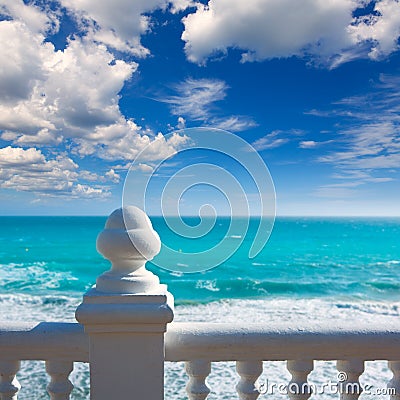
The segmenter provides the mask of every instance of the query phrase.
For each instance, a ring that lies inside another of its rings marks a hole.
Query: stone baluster
[[[204,360],[193,360],[185,363],[185,368],[188,375],[189,379],[186,389],[188,396],[189,400],[205,400],[210,392],[210,390],[206,382],[206,377],[210,374],[211,370],[211,362]]]
[[[240,377],[240,379],[236,387],[237,392],[241,400],[254,400],[259,397],[260,393],[256,386],[256,382],[263,370],[262,361],[236,361],[236,370]]]
[[[103,274],[97,279],[96,284],[84,297],[83,301],[76,311],[76,318],[84,327],[89,336],[89,353],[91,388],[91,399],[101,400],[133,398],[151,400],[161,400],[164,396],[163,380],[164,374],[164,335],[166,324],[173,320],[173,297],[168,293],[166,285],[160,284],[158,277],[145,268],[145,262],[152,259],[160,250],[160,240],[145,213],[136,207],[128,206],[113,212],[108,219],[104,229],[97,238],[97,250],[112,263],[111,269]]]
[[[387,387],[390,389],[394,391],[394,393],[391,393],[390,398],[392,400],[400,400],[400,361],[389,361],[388,365],[393,374],[392,378],[389,382]]]
[[[20,361],[10,360],[2,360],[0,363],[0,400],[17,400],[19,390],[21,389],[21,386],[16,378],[16,374],[20,367]]]
[[[51,380],[47,387],[48,392],[51,400],[68,400],[72,391],[74,386],[72,384],[69,379],[69,376],[73,369],[73,362],[69,361],[54,360],[46,361],[46,371],[50,377]]]
[[[293,400],[308,400],[312,393],[312,389],[308,382],[308,377],[309,373],[313,371],[313,360],[287,360],[287,368],[292,376],[292,378],[288,386],[288,397]]]
[[[360,375],[364,372],[364,360],[355,359],[351,360],[337,360],[338,379],[339,391],[341,400],[354,400],[358,399],[362,392],[362,388],[360,384],[359,379]]]

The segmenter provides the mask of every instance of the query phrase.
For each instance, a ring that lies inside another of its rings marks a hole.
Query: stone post
[[[159,278],[145,268],[145,262],[152,259],[160,250],[160,240],[145,213],[136,207],[130,206],[115,211],[110,215],[103,230],[97,238],[97,250],[112,263],[112,268],[97,278],[96,285],[85,294],[82,304],[76,309],[76,318],[84,327],[89,336],[90,348],[90,360],[91,400],[121,400],[132,399],[163,400],[164,355],[164,335],[166,324],[173,320],[173,299],[166,286],[159,283]]]

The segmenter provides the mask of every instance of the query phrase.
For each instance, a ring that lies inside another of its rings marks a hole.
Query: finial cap
[[[160,239],[158,235],[153,229],[152,225],[147,215],[141,210],[134,206],[128,206],[115,210],[109,217],[105,225],[105,229],[100,233],[97,239],[97,250],[107,259],[111,261],[112,265],[111,270],[106,272],[97,279],[96,289],[103,292],[118,292],[129,293],[136,292],[141,289],[148,290],[155,285],[159,285],[159,281],[156,276],[144,268],[145,262],[152,259],[159,253],[161,245]]]
[[[112,262],[112,271],[130,273],[143,266],[145,262],[152,259],[159,253],[161,245],[160,239],[158,235],[153,229],[150,220],[144,212],[135,206],[129,206],[115,210],[110,216],[105,225],[105,229],[100,233],[97,239],[97,249],[104,257]]]

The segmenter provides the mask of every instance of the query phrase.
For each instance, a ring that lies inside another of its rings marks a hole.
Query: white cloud
[[[78,183],[72,188],[71,195],[68,197],[89,198],[95,198],[108,197],[110,194],[110,192],[104,190],[104,188],[100,187],[92,187],[87,185],[83,185]]]
[[[330,198],[341,198],[339,199],[353,197],[357,195],[357,190],[351,188],[345,187],[341,187],[325,185],[317,189],[314,193],[317,197]]]
[[[76,152],[82,156],[85,156],[94,154],[98,157],[107,160],[123,160],[132,161],[145,147],[154,142],[154,145],[150,148],[154,151],[149,156],[153,160],[158,160],[173,155],[188,139],[185,135],[174,134],[168,140],[160,133],[155,137],[151,131],[143,131],[141,127],[136,124],[132,121],[127,121],[122,118],[119,122],[112,125],[103,126],[99,126],[89,135],[74,140],[77,145]]]
[[[230,116],[223,118],[211,118],[209,122],[210,126],[215,128],[222,129],[227,131],[236,132],[243,131],[254,127],[258,125],[252,118],[244,116]]]
[[[289,141],[288,137],[283,137],[279,136],[284,132],[280,131],[274,131],[270,133],[257,140],[251,144],[257,151],[261,151],[269,149],[274,149],[283,145]]]
[[[45,42],[43,35],[31,33],[23,23],[15,21],[1,21],[0,26],[0,52],[4,57],[0,71],[0,129],[18,133],[22,138],[19,143],[45,142],[46,136],[49,142],[57,141],[54,136],[72,137],[83,136],[98,125],[110,124],[121,118],[118,104],[119,92],[135,70],[138,65],[114,59],[104,46],[79,40],[71,40],[64,51],[56,51],[51,43]],[[31,141],[26,136],[34,136]]]
[[[36,33],[41,32],[43,33],[49,31],[54,33],[59,29],[59,22],[57,17],[57,13],[47,8],[45,12],[33,4],[26,5],[22,0],[0,0],[0,15],[4,15],[12,18],[17,21],[24,23],[31,31]]]
[[[310,140],[311,141],[302,141],[299,143],[299,147],[301,148],[310,149],[308,148],[313,148],[317,147],[318,143],[314,141]]]
[[[299,148],[308,149],[316,148],[321,146],[332,142],[331,140],[325,141],[319,141],[309,140],[307,141],[300,141],[299,146]]]
[[[140,163],[136,165],[130,167],[131,170],[138,170],[144,173],[151,173],[154,171],[154,167],[153,167],[150,165],[142,163]]]
[[[398,43],[398,39],[400,36],[400,3],[396,0],[383,0],[376,2],[374,10],[376,15],[370,15],[366,17],[360,17],[356,23],[348,28],[354,37],[356,42],[371,42],[372,44],[369,54],[370,58],[374,59],[378,59],[391,53],[399,48]]]
[[[80,170],[79,173],[79,178],[84,180],[87,181],[93,182],[104,181],[104,178],[103,178],[96,173],[86,170]]]
[[[196,63],[203,64],[212,56],[220,53],[224,54],[230,49],[242,49],[242,62],[294,56],[312,56],[315,60],[334,66],[355,58],[369,56],[374,59],[377,54],[388,54],[396,49],[399,35],[399,5],[397,0],[379,0],[376,5],[377,16],[355,20],[352,15],[356,9],[365,6],[366,2],[362,0],[337,0],[333,1],[305,0],[296,1],[286,0],[249,0],[245,2],[241,0],[210,0],[207,5],[199,5],[196,12],[189,15],[182,20],[185,26],[182,38],[185,42],[185,51],[189,60]]]
[[[92,187],[78,183],[78,165],[66,155],[59,155],[52,159],[47,159],[40,150],[33,148],[26,149],[8,146],[0,149],[0,187],[4,189],[12,189],[18,191],[32,192],[36,194],[48,196],[89,197],[93,196],[100,197],[108,196],[109,192],[99,187]]]
[[[1,138],[4,140],[11,141],[15,144],[23,146],[30,146],[34,145],[38,146],[43,145],[60,145],[63,139],[61,135],[57,136],[50,132],[48,128],[43,128],[34,135],[19,134],[12,132],[7,131],[2,133]]]
[[[227,95],[228,86],[224,81],[215,79],[197,79],[189,78],[177,85],[173,86],[173,90],[178,94],[175,95],[162,97],[157,100],[169,104],[173,114],[179,116],[184,116],[189,119],[196,121],[202,121],[206,125],[211,127],[233,131],[240,131],[248,129],[257,125],[250,117],[237,115],[227,116],[222,117],[217,115],[220,111],[214,104],[225,99]]]
[[[383,183],[392,181],[395,179],[388,177],[373,177],[368,173],[361,171],[357,170],[353,171],[349,170],[343,173],[342,175],[336,174],[333,175],[332,178],[343,179],[344,181],[337,183],[329,184],[320,186],[314,193],[317,197],[325,197],[340,198],[353,197],[359,194],[357,188],[367,183]]]
[[[148,14],[157,9],[167,9],[169,4],[171,5],[170,10],[173,14],[179,12],[189,7],[193,7],[195,3],[189,0],[175,0],[171,1],[165,0],[117,0],[109,1],[87,0],[61,0],[61,4],[69,10],[74,16],[89,39],[106,45],[117,50],[130,53],[139,57],[144,57],[150,54],[149,50],[141,44],[141,36],[151,30],[152,21]]]
[[[42,164],[45,163],[45,159],[41,151],[36,149],[32,148],[25,150],[21,148],[13,148],[10,146],[0,149],[0,166],[3,168],[7,166],[22,166]],[[76,167],[74,164],[73,166],[75,169]]]
[[[82,29],[86,30],[86,35],[92,40],[98,41],[121,51],[126,51],[138,56],[145,56],[150,52],[140,44],[140,36],[146,32],[149,28],[149,18],[143,15],[144,12],[149,11],[160,6],[165,2],[162,0],[137,0],[133,2],[126,0],[116,0],[112,2],[107,1],[79,0],[61,0],[62,5],[68,9],[80,23]]]
[[[184,129],[186,126],[186,121],[183,117],[179,116],[178,119],[177,125],[177,129]]]
[[[170,1],[171,5],[170,11],[173,13],[177,13],[185,10],[190,7],[197,7],[199,3],[195,1],[191,0],[172,0],[174,1]]]
[[[317,161],[330,164],[336,168],[337,172],[332,177],[339,180],[351,180],[360,184],[371,183],[380,183],[392,181],[395,177],[394,172],[398,170],[400,163],[400,78],[396,76],[381,75],[379,82],[375,85],[365,94],[342,99],[334,103],[336,108],[329,112],[316,113],[315,115],[324,116],[344,116],[348,119],[342,119],[342,127],[337,133],[335,140],[336,145],[341,147],[318,157]]]
[[[0,14],[7,17],[0,24],[2,64],[0,70],[0,131],[1,139],[13,145],[0,150],[1,157],[0,174],[2,188],[33,192],[37,195],[75,197],[104,197],[110,194],[106,182],[118,183],[121,177],[112,169],[106,170],[103,176],[93,171],[83,170],[62,151],[67,151],[82,157],[93,156],[107,160],[133,160],[137,154],[151,142],[156,142],[154,154],[149,155],[155,159],[174,154],[187,137],[175,135],[168,140],[147,130],[126,119],[119,108],[120,92],[137,68],[137,63],[116,58],[106,46],[142,55],[148,54],[140,44],[140,35],[150,29],[150,20],[142,14],[157,7],[168,7],[168,1],[137,2],[119,1],[109,5],[95,1],[66,0],[64,4],[77,19],[83,31],[73,37],[68,37],[64,50],[57,50],[45,36],[55,33],[59,27],[60,10],[52,11],[49,4],[42,3],[38,6],[18,0],[0,0]],[[189,1],[178,1],[170,6],[174,13],[194,4]],[[47,155],[36,148],[40,146],[54,149]]]
[[[120,180],[120,175],[115,172],[114,169],[110,169],[107,173],[106,171],[105,177],[114,182],[114,183],[118,183]]]
[[[397,168],[400,164],[400,127],[389,120],[370,124],[364,124],[344,130],[340,134],[343,136],[342,140],[345,144],[344,150],[335,151],[319,158],[319,161],[331,163],[339,167],[347,169],[366,169],[371,170]]]
[[[171,112],[175,115],[182,116],[182,115],[190,117],[193,120],[206,120],[210,114],[213,103],[223,100],[226,96],[226,92],[228,87],[224,81],[213,79],[196,79],[188,78],[183,82],[173,87],[177,94],[172,96],[161,98],[159,101],[169,104],[171,108]]]
[[[33,90],[37,81],[45,79],[45,72],[42,66],[45,55],[48,51],[52,52],[52,45],[43,43],[44,37],[40,34],[34,34],[28,29],[26,25],[18,21],[0,21],[0,52],[2,56],[0,75],[0,98],[6,107],[20,100],[28,99]],[[4,120],[3,111],[0,116]]]
[[[82,156],[94,154],[102,158],[113,160],[117,159],[132,160],[138,152],[152,140],[151,132],[144,131],[132,121],[127,121],[120,111],[118,103],[120,90],[137,68],[137,64],[115,59],[105,46],[78,39],[69,41],[65,51],[56,51],[51,43],[45,43],[42,34],[30,32],[22,22],[14,21],[1,21],[0,26],[0,34],[3,39],[0,43],[0,53],[5,57],[0,70],[0,130],[3,130],[1,138],[19,146],[57,145],[66,140],[72,141],[72,147]],[[161,154],[171,153],[171,144],[164,142],[164,148],[159,149]]]

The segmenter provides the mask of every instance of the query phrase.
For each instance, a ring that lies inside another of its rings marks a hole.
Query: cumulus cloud
[[[198,2],[191,0],[172,0],[174,1],[170,1],[170,11],[175,14],[176,13],[180,12],[192,7],[196,7],[200,4]]]
[[[123,60],[112,53],[111,48],[138,55],[146,55],[147,51],[140,43],[140,35],[150,30],[150,19],[143,14],[159,7],[166,8],[170,3],[166,1],[116,1],[112,5],[88,0],[64,0],[62,4],[82,29],[77,35],[68,37],[64,48],[57,50],[48,37],[59,29],[60,9],[51,10],[50,4],[39,2],[25,3],[21,0],[0,0],[0,13],[3,17],[0,26],[2,65],[0,69],[0,131],[1,139],[13,145],[1,149],[1,187],[33,192],[37,194],[77,197],[105,196],[109,194],[106,182],[119,182],[120,177],[112,168],[101,175],[92,171],[80,170],[78,166],[65,152],[81,157],[92,156],[106,160],[117,160],[130,161],[152,141],[156,142],[156,153],[151,155],[156,159],[173,154],[186,137],[176,135],[166,141],[162,136],[142,128],[123,115],[119,107],[120,93],[125,83],[132,77],[138,66],[136,62]],[[171,10],[176,13],[193,4],[190,0],[171,2]],[[27,160],[34,155],[38,160],[17,165],[15,159]],[[41,146],[52,151],[37,150]]]
[[[374,58],[379,54],[388,54],[397,48],[397,40],[399,36],[399,5],[397,0],[384,0],[376,2],[374,15],[356,19],[353,16],[354,11],[365,6],[366,2],[362,0],[338,0],[334,1],[304,0],[294,2],[290,0],[251,0],[244,2],[240,0],[210,0],[207,5],[199,5],[196,12],[188,15],[183,20],[185,27],[182,38],[185,42],[185,51],[189,60],[196,63],[203,64],[215,54],[225,54],[229,49],[242,49],[242,62],[294,56],[310,56],[321,62],[334,66],[352,59],[366,56],[368,52],[370,57]]]
[[[74,151],[81,156],[95,155],[100,158],[111,161],[118,160],[123,160],[132,161],[145,147],[154,142],[151,148],[155,151],[148,154],[153,160],[157,160],[171,156],[189,139],[184,135],[175,134],[167,139],[160,133],[155,135],[150,131],[145,131],[133,121],[122,119],[119,122],[112,125],[102,126],[98,126],[91,134],[84,137],[75,139],[76,147]]]
[[[103,188],[97,187],[92,187],[78,182],[78,165],[70,158],[64,154],[59,155],[52,159],[47,159],[40,150],[33,148],[24,149],[22,148],[8,146],[0,149],[0,187],[4,189],[13,189],[19,191],[31,192],[42,195],[49,196],[88,197],[94,196],[99,197],[108,196],[110,193]]]
[[[12,141],[16,144],[58,144],[62,138],[83,137],[100,125],[112,124],[121,118],[118,102],[119,92],[135,70],[138,65],[114,59],[104,46],[80,40],[70,40],[64,51],[56,51],[51,43],[45,42],[43,34],[31,32],[24,23],[17,21],[0,21],[0,33],[2,40],[0,44],[0,52],[4,56],[0,73],[0,130],[3,130],[3,139]]]
[[[157,9],[167,9],[169,5],[171,13],[176,13],[186,9],[186,8],[195,6],[194,2],[190,0],[137,0],[133,1],[129,0],[100,1],[94,0],[61,0],[62,5],[68,9],[79,23],[81,28],[90,39],[103,44],[120,51],[126,52],[139,57],[144,57],[150,54],[150,50],[145,47],[141,44],[141,36],[151,30],[152,21],[148,14]]]
[[[150,11],[154,8],[159,6],[165,1],[159,0],[140,0],[136,1],[116,0],[112,2],[102,1],[103,2],[88,0],[61,0],[62,5],[68,9],[80,24],[82,30],[86,31],[87,37],[122,51],[126,51],[139,56],[145,56],[150,52],[140,44],[140,36],[149,29],[149,18],[141,14],[146,11]]]
[[[3,39],[0,43],[0,53],[7,55],[0,71],[0,97],[3,101],[0,105],[0,129],[5,130],[22,132],[26,135],[37,135],[41,130],[42,142],[44,134],[43,129],[47,129],[46,135],[51,142],[51,135],[62,135],[66,137],[82,136],[99,125],[110,124],[121,117],[118,104],[118,94],[126,80],[130,78],[138,65],[114,59],[104,46],[78,40],[71,40],[64,51],[56,51],[51,43],[44,42],[44,37],[39,34],[33,35],[24,24],[14,21],[1,21],[0,26],[0,34]]]
[[[110,169],[110,170],[106,172],[105,177],[114,182],[114,183],[118,183],[120,180],[120,175],[115,172],[114,169]]]
[[[177,129],[184,129],[186,126],[186,121],[183,117],[179,116],[178,119],[177,125]]]
[[[370,58],[377,59],[388,55],[399,48],[398,43],[398,39],[400,36],[400,3],[396,0],[382,0],[376,2],[373,15],[359,17],[353,25],[349,27],[349,31],[353,36],[355,41],[362,43],[371,42],[369,54]]]
[[[0,52],[2,55],[2,67],[0,70],[0,97],[3,103],[9,104],[18,102],[20,100],[28,99],[34,88],[37,81],[45,79],[45,72],[42,67],[43,61],[45,57],[44,53],[52,50],[52,45],[43,43],[44,37],[39,34],[33,35],[26,25],[18,21],[1,21],[0,24]],[[2,112],[0,117],[4,119]]]
[[[113,160],[117,159],[131,160],[154,136],[123,116],[119,107],[119,93],[125,83],[136,70],[138,64],[115,59],[105,46],[81,39],[70,40],[64,51],[56,51],[51,43],[45,42],[43,34],[31,32],[24,23],[17,21],[1,21],[0,26],[0,34],[3,39],[0,43],[0,51],[4,57],[0,71],[0,128],[3,132],[1,138],[20,146],[57,145],[66,140],[72,143],[72,147],[80,156],[95,155],[101,158]],[[170,144],[164,142],[165,148],[159,151],[164,154],[171,151]]]
[[[59,22],[57,12],[50,9],[50,7],[46,7],[45,12],[33,4],[26,4],[21,0],[0,0],[0,15],[4,15],[25,24],[31,32],[51,32],[53,33],[57,31],[59,27]]]

